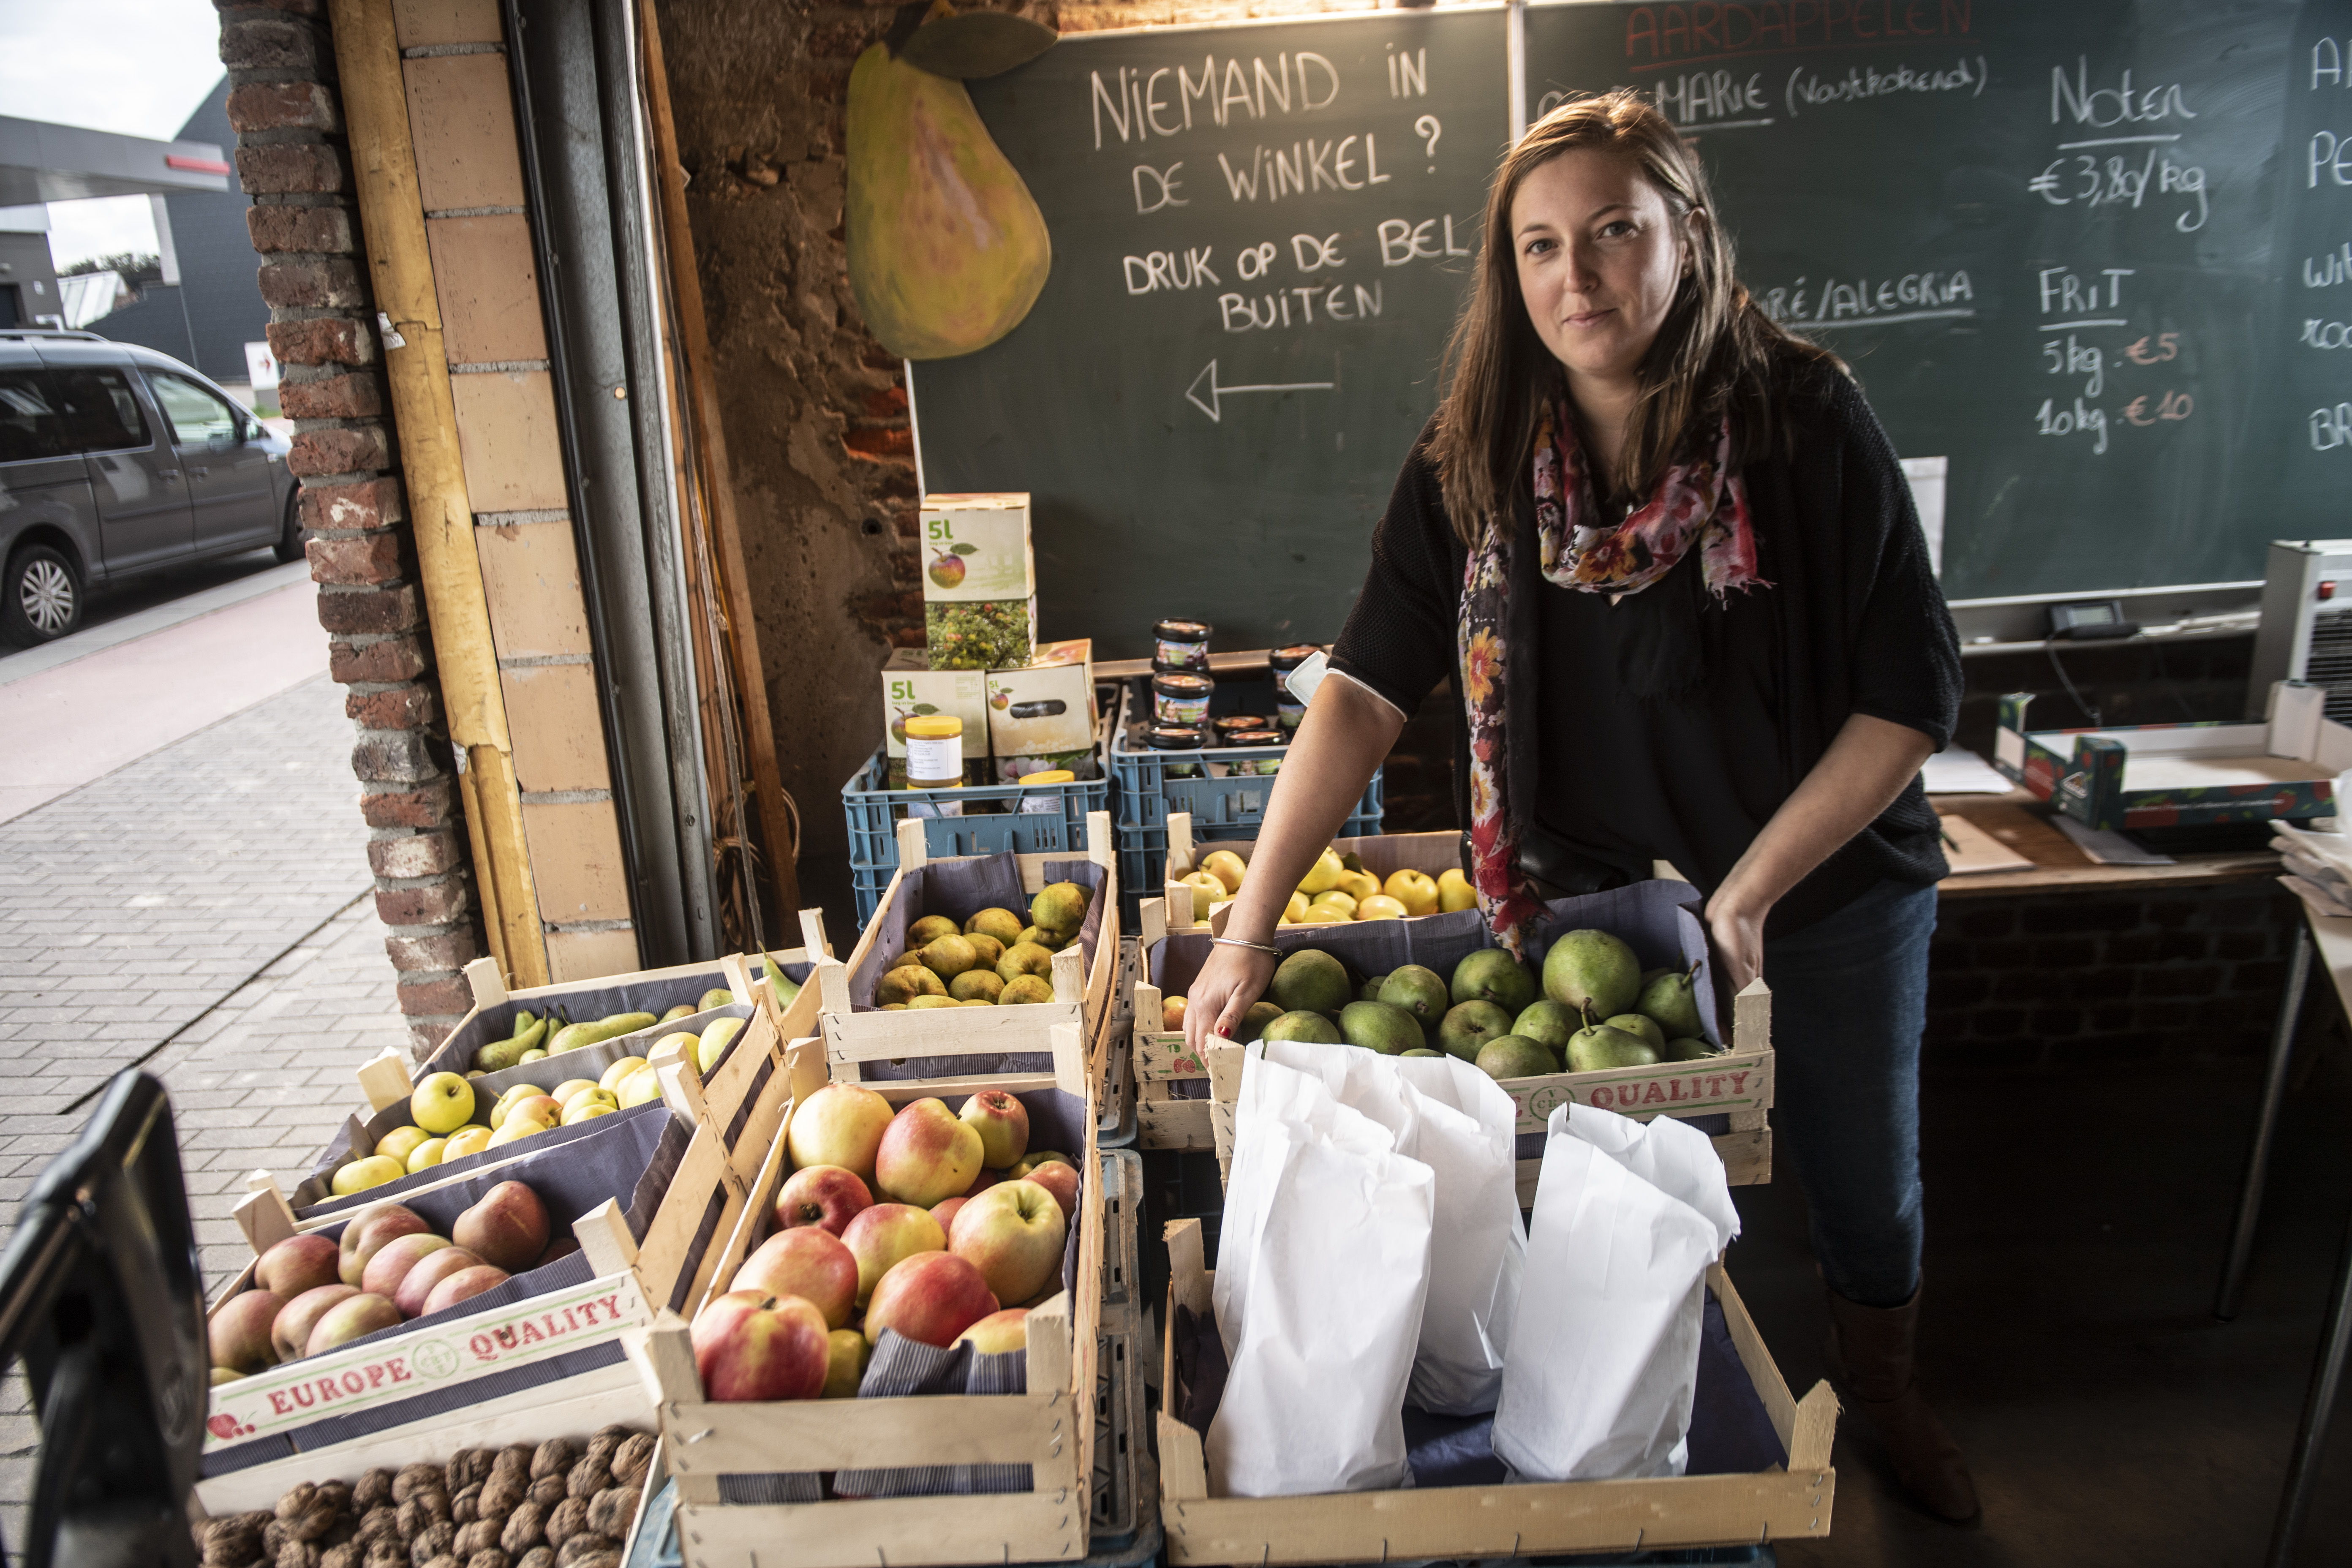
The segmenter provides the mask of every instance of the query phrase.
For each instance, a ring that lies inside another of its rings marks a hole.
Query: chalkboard
[[[2264,0],[1825,0],[1821,4],[1532,7],[1526,35],[1532,111],[1569,90],[1633,85],[1648,89],[1702,150],[1747,282],[1782,319],[1847,357],[1901,454],[1948,458],[1942,581],[1955,598],[2254,578],[2270,538],[2339,532],[2352,448],[2331,468],[2310,446],[2308,410],[2346,398],[2352,364],[2296,345],[2304,302],[2286,297],[2305,255],[2352,237],[2304,187],[2311,38],[2323,10],[2352,24],[2352,5],[2303,7]]]
[[[1524,18],[1528,110],[1538,114],[1568,92],[1629,85],[1649,90],[1701,150],[1745,279],[1778,316],[1848,359],[1901,455],[1947,459],[1941,575],[1951,597],[2050,594],[2258,577],[2267,540],[2345,533],[2352,462],[2352,0],[1703,0],[1696,4],[1534,5]],[[1053,278],[1027,322],[982,354],[915,367],[919,444],[931,489],[1027,489],[1036,496],[1043,626],[1050,636],[1092,635],[1105,656],[1139,652],[1150,620],[1172,613],[1213,620],[1227,647],[1332,634],[1360,579],[1369,529],[1435,395],[1434,368],[1461,293],[1485,189],[1504,138],[1505,17],[1486,10],[1069,37],[1029,68],[973,88],[981,113],[1040,199],[1056,246]],[[1312,128],[1320,138],[1376,134],[1384,184],[1237,200],[1227,172]],[[1192,129],[1160,137],[1207,65],[1291,81],[1302,52],[1331,63],[1330,103],[1282,114],[1265,98],[1214,126],[1194,97]],[[1378,318],[1265,325],[1245,313],[1336,278],[1383,287]],[[1271,272],[1243,281],[1227,265],[1248,247],[1272,247]],[[1197,247],[1220,278],[1181,289]],[[1181,159],[1181,209],[1153,179]],[[1346,265],[1308,273],[1328,234]],[[1423,113],[1440,127],[1424,156],[1411,131]]]
[[[1498,8],[1069,37],[1028,67],[971,85],[976,108],[1039,202],[1054,242],[1053,271],[1032,313],[1009,337],[975,355],[915,364],[910,377],[925,483],[932,490],[1032,492],[1043,636],[1092,636],[1098,658],[1146,654],[1154,620],[1177,615],[1213,622],[1218,647],[1264,647],[1335,635],[1364,573],[1368,539],[1406,451],[1436,402],[1436,365],[1461,298],[1488,180],[1509,135],[1502,12]]]

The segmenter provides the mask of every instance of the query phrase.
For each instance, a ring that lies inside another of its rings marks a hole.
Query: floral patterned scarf
[[[1719,602],[1730,590],[1769,585],[1759,576],[1757,549],[1743,484],[1729,469],[1731,426],[1726,418],[1711,455],[1668,469],[1651,499],[1613,527],[1596,525],[1600,513],[1564,405],[1556,400],[1546,404],[1534,447],[1534,512],[1543,579],[1561,587],[1622,596],[1662,580],[1694,546],[1700,552],[1704,585]],[[1527,929],[1541,910],[1541,899],[1517,866],[1517,829],[1506,796],[1505,701],[1506,626],[1515,530],[1507,508],[1469,552],[1460,608],[1458,647],[1470,739],[1473,883],[1489,928],[1515,956],[1521,956]]]

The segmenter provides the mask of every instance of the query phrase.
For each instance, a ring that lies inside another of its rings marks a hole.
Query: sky
[[[0,0],[0,114],[168,140],[198,107],[224,73],[218,59],[219,16],[210,0]],[[153,252],[156,242],[147,197],[138,196],[53,204],[49,206],[52,258],[60,268],[83,258],[123,251]]]

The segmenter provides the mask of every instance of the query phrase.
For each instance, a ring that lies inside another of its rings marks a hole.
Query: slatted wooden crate
[[[1029,1312],[1025,1394],[952,1395],[768,1403],[716,1403],[704,1400],[686,1317],[664,1313],[635,1354],[657,1407],[665,1451],[678,1486],[677,1530],[685,1568],[868,1568],[874,1565],[1071,1562],[1087,1555],[1097,1335],[1102,1308],[1103,1210],[1092,1099],[1082,1092],[1070,1115],[1084,1131],[1084,1148],[1072,1152],[1088,1175],[1079,1193],[1075,1285]],[[1030,1492],[824,1500],[810,1503],[727,1502],[725,1477],[871,1468],[1028,1463],[1034,1485]],[[718,1257],[718,1268],[700,1300],[724,1292],[740,1265],[769,1233],[772,1205],[790,1163],[779,1139],[751,1188],[751,1200]],[[867,1085],[896,1105],[933,1095],[950,1100],[984,1087],[1054,1089],[1049,1074],[1044,1082],[995,1079],[876,1081]],[[985,1037],[966,1055],[1000,1049]]]
[[[1161,1519],[1169,1563],[1177,1564],[1253,1564],[1527,1558],[1555,1553],[1739,1545],[1829,1534],[1835,1480],[1831,1454],[1839,1405],[1827,1383],[1818,1383],[1801,1401],[1794,1398],[1726,1273],[1717,1266],[1707,1273],[1739,1359],[1788,1457],[1786,1469],[1654,1479],[1430,1488],[1258,1499],[1213,1496],[1201,1434],[1163,1410],[1158,1417]],[[1180,1304],[1198,1315],[1211,1315],[1213,1273],[1205,1268],[1200,1221],[1184,1218],[1166,1227],[1171,1270],[1167,1322]],[[1162,1390],[1178,1387],[1172,1333],[1164,1348]]]
[[[784,1048],[764,1010],[748,1024],[707,1082],[685,1053],[673,1047],[654,1058],[668,1110],[692,1130],[642,1239],[631,1235],[624,1194],[584,1213],[574,1224],[586,1278],[494,1309],[396,1331],[214,1388],[208,1419],[207,1458],[265,1439],[292,1452],[200,1480],[199,1501],[211,1513],[269,1507],[294,1482],[446,1456],[460,1448],[572,1435],[614,1422],[650,1426],[653,1404],[618,1352],[621,1340],[649,1326],[658,1310],[698,1299],[719,1263],[719,1243],[740,1219],[751,1185],[783,1129],[795,1097],[823,1083],[821,1049],[812,1038]],[[259,1172],[235,1214],[256,1254],[297,1231],[334,1231],[367,1205],[367,1194],[298,1218],[274,1180]],[[513,1160],[457,1173],[427,1188],[501,1177],[533,1152],[530,1139],[506,1146]],[[213,1305],[213,1312],[253,1282],[250,1264]],[[580,1369],[545,1379],[545,1363],[560,1355]],[[525,1367],[527,1387],[508,1388]]]
[[[1025,1005],[945,1008],[897,1012],[856,1009],[852,979],[877,960],[878,936],[905,904],[909,874],[929,863],[919,819],[898,824],[900,864],[847,963],[825,956],[813,965],[818,1017],[830,1074],[836,1081],[862,1081],[868,1062],[954,1055],[1054,1053],[1054,1079],[1067,1092],[1083,1094],[1090,1068],[1086,1057],[1106,1015],[1119,955],[1115,859],[1108,812],[1089,815],[1087,859],[1098,868],[1100,920],[1090,965],[1076,943],[1053,955],[1054,1001]],[[1034,894],[1045,885],[1045,864],[1072,858],[1026,853],[1016,857],[1024,891]],[[1057,1042],[1066,1038],[1076,1043],[1066,1061]],[[813,944],[822,927],[811,926]]]
[[[1450,831],[1339,838],[1331,846],[1343,856],[1353,854],[1363,861],[1366,871],[1384,882],[1396,871],[1409,868],[1423,872],[1433,879],[1445,870],[1461,868],[1461,835]],[[1233,851],[1247,863],[1254,854],[1256,839],[1216,839],[1194,842],[1189,812],[1174,812],[1168,818],[1168,846],[1161,894],[1165,900],[1167,925],[1179,930],[1205,919],[1208,912],[1199,908],[1192,889],[1180,880],[1207,855],[1218,851]]]

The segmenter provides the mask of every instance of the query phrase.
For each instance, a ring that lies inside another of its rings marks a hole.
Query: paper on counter
[[[2007,794],[2018,786],[1973,751],[1952,745],[1928,758],[1922,769],[1923,784],[1927,794]]]
[[[2135,866],[2161,866],[2176,864],[2175,858],[2144,848],[2120,832],[2092,828],[2060,812],[2052,816],[2057,826],[2094,861],[2105,865]]]

